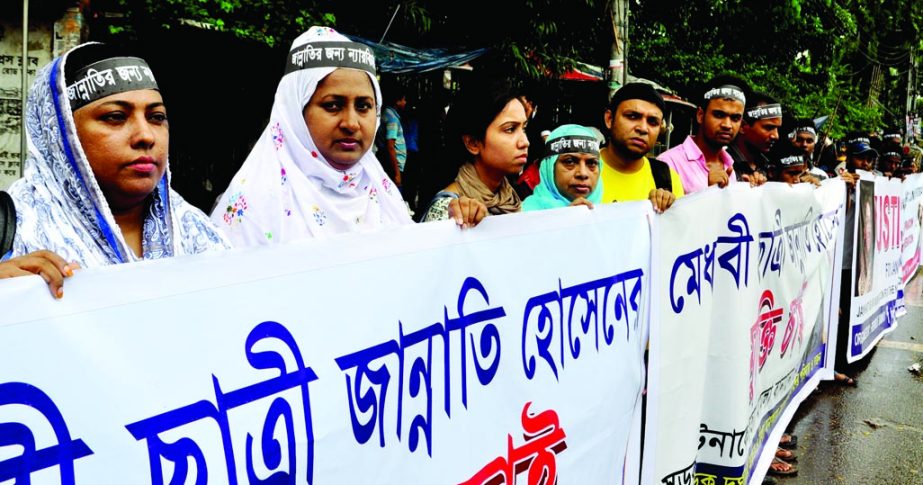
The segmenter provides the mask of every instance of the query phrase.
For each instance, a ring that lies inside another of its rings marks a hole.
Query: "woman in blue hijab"
[[[88,268],[226,249],[230,244],[207,217],[171,189],[168,165],[169,125],[165,106],[153,72],[143,59],[121,54],[117,49],[92,42],[72,49],[39,71],[30,91],[25,116],[29,148],[23,175],[8,191],[15,203],[16,231],[11,253],[0,256],[0,277],[40,273],[50,285],[53,295],[62,296],[61,277],[70,275],[75,268]]]
[[[545,141],[546,157],[540,162],[540,181],[532,195],[522,203],[522,211],[530,211],[578,205],[586,205],[592,208],[594,204],[600,203],[603,190],[599,167],[599,141],[592,130],[581,125],[567,124],[556,128]]]

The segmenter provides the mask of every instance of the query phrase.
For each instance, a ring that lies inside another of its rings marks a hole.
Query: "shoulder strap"
[[[12,249],[14,239],[16,231],[16,215],[14,202],[11,196],[4,191],[0,191],[0,259]]]
[[[672,193],[672,179],[669,165],[666,163],[655,158],[649,158],[650,165],[656,188],[663,189]]]

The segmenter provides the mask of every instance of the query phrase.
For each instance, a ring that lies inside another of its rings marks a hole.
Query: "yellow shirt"
[[[602,199],[603,203],[647,200],[651,191],[656,188],[649,160],[643,156],[643,165],[636,173],[624,173],[616,170],[606,163],[601,152],[601,158],[603,158],[601,178],[604,185]],[[683,196],[684,192],[680,178],[677,172],[671,168],[670,171],[673,194],[678,198]]]

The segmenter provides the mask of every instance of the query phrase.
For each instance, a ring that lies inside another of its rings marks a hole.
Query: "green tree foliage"
[[[428,2],[428,9],[433,19],[434,27],[427,40],[437,45],[477,47],[494,47],[489,60],[495,68],[533,79],[561,73],[573,67],[575,60],[597,64],[607,64],[608,52],[612,37],[608,8],[610,2],[598,0],[512,0],[503,3],[504,13],[499,12],[496,1],[474,0],[462,2],[433,1]],[[511,16],[504,12],[515,12]]]
[[[698,0],[680,3],[663,0],[630,0],[628,67],[633,75],[652,79],[690,98],[701,83],[718,73],[733,72],[785,102],[799,118],[834,114],[831,127],[835,135],[856,128],[878,128],[903,118],[911,58],[919,58],[923,47],[923,2],[916,0],[785,0],[777,2],[751,2],[740,0]],[[607,66],[613,31],[610,15],[612,0],[508,0],[501,11],[495,1],[387,0],[360,4],[314,0],[107,0],[119,6],[128,21],[111,28],[116,35],[131,35],[142,29],[176,27],[184,24],[222,31],[281,49],[311,25],[324,25],[377,41],[387,32],[386,40],[414,47],[443,47],[453,50],[492,47],[490,54],[478,62],[487,71],[536,79],[562,73],[579,61]]]
[[[830,127],[836,136],[852,129],[874,129],[903,116],[910,57],[920,54],[923,22],[923,3],[911,0],[789,0],[781,2],[758,2],[701,0],[678,4],[661,1],[632,2],[629,59],[629,69],[636,75],[653,79],[688,95],[697,92],[700,84],[717,73],[733,72],[747,80],[754,88],[768,92],[782,100],[799,118],[835,114]],[[877,97],[869,95],[877,65],[882,74]]]
[[[114,35],[136,35],[139,31],[154,28],[170,29],[184,24],[202,28],[224,31],[274,47],[284,47],[300,33],[313,25],[333,26],[342,32],[378,41],[387,30],[387,40],[415,47],[443,47],[453,50],[493,47],[486,61],[492,68],[535,79],[566,70],[576,61],[605,63],[612,30],[607,9],[609,2],[598,0],[512,0],[504,3],[502,13],[495,1],[479,0],[448,2],[437,0],[390,0],[358,4],[351,2],[325,2],[317,0],[113,0],[128,21],[109,28]]]
[[[128,21],[123,25],[110,25],[110,32],[115,35],[134,35],[138,32],[158,28],[169,29],[182,25],[232,33],[238,37],[255,40],[273,47],[282,45],[313,25],[332,26],[337,21],[324,2],[313,0],[304,1],[276,0],[116,0],[118,10],[124,13]]]

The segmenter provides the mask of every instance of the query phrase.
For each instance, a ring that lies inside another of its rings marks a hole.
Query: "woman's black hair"
[[[471,156],[464,146],[463,137],[467,135],[483,142],[489,125],[503,110],[511,100],[518,100],[523,93],[506,80],[476,80],[462,89],[450,108],[447,117],[447,148],[451,150],[457,150],[459,159],[465,161],[470,160]]]

